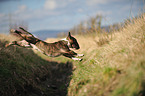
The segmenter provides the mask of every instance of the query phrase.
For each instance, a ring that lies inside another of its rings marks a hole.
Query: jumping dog
[[[76,49],[76,50],[80,49],[79,45],[76,39],[72,36],[71,37],[71,33],[69,32],[67,37],[66,38],[56,42],[52,43],[48,43],[39,39],[32,35],[32,34],[21,27],[18,27],[22,30],[26,32],[25,34],[20,31],[12,29],[11,28],[11,32],[13,32],[19,34],[19,36],[23,38],[23,40],[21,41],[14,41],[6,45],[6,47],[10,46],[11,45],[20,45],[18,46],[33,48],[48,56],[55,57],[62,55],[66,57],[70,58],[74,60],[79,60],[79,61],[83,60],[81,58],[77,58],[77,57],[81,57],[85,55],[81,54],[78,54],[71,50],[70,48]],[[24,41],[25,43],[25,44],[23,43]]]

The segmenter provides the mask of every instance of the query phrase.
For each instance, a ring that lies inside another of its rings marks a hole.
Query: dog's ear
[[[71,33],[69,31],[68,33],[67,39],[68,41],[71,37]]]
[[[67,40],[68,40],[72,37],[70,32],[68,32]]]
[[[68,37],[71,37],[71,33],[69,31],[68,33]]]

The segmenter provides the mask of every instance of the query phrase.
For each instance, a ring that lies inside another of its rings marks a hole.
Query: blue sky
[[[0,32],[6,32],[6,29],[8,29],[8,25],[11,17],[11,22],[17,22],[22,21],[28,24],[29,31],[34,32],[34,31],[43,30],[56,30],[69,29],[76,25],[80,23],[80,21],[89,20],[90,16],[94,16],[97,14],[102,14],[104,18],[102,22],[102,26],[107,25],[113,24],[118,22],[122,22],[130,16],[136,16],[140,13],[143,12],[143,0],[0,0]],[[130,15],[130,11],[131,9],[131,13]]]

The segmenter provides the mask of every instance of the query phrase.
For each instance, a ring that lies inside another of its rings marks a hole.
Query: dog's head
[[[68,47],[69,45],[69,48],[72,48],[78,50],[76,49],[80,49],[79,45],[76,39],[72,36],[71,37],[71,33],[69,31],[67,38],[67,39],[69,43]]]

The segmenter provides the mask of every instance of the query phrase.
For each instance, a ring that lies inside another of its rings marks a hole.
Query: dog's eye
[[[75,44],[72,44],[72,47],[75,47]]]

